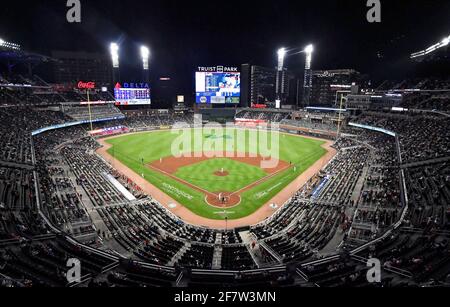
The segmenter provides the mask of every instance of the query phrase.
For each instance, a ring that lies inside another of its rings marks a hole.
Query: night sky
[[[6,40],[20,43],[24,49],[49,55],[51,50],[81,50],[107,53],[110,41],[121,42],[121,63],[126,77],[135,74],[131,67],[139,67],[139,46],[146,43],[151,49],[151,73],[153,78],[164,76],[172,77],[180,89],[191,89],[193,72],[197,66],[216,65],[239,65],[243,63],[250,63],[267,66],[276,66],[276,50],[281,47],[303,47],[310,43],[316,45],[312,69],[354,68],[375,78],[387,78],[405,73],[409,54],[429,46],[450,34],[450,1],[432,0],[413,1],[399,0],[382,0],[382,24],[369,24],[366,19],[366,0],[304,1],[263,0],[217,1],[192,0],[188,1],[172,0],[122,1],[82,0],[82,24],[69,24],[66,20],[66,0],[44,0],[18,1],[2,1],[0,13],[0,37]],[[287,67],[301,74],[304,59],[299,55],[288,58]]]

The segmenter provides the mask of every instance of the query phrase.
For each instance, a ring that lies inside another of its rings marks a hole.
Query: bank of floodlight
[[[442,40],[442,44],[445,46],[449,45],[450,41],[450,36],[447,37]]]
[[[145,70],[149,70],[149,64],[150,50],[146,46],[142,46],[140,50],[141,54],[141,56],[143,63],[143,69]]]
[[[7,48],[5,49],[20,50],[21,48],[21,46],[17,44],[9,42],[6,41],[0,38],[0,47]]]
[[[119,68],[119,47],[117,43],[111,43],[110,46],[110,50],[112,62],[113,68]]]
[[[278,59],[278,71],[282,71],[284,67],[284,60],[286,56],[286,52],[287,53],[285,48],[281,48],[277,51]]]
[[[311,44],[307,46],[304,50],[305,53],[309,53],[309,54],[314,52],[314,46]]]
[[[421,57],[429,54],[434,52],[439,49],[448,46],[450,43],[450,36],[446,37],[441,41],[440,42],[433,45],[424,50],[411,54],[410,58],[413,59]]]
[[[306,46],[304,50],[305,54],[306,54],[305,69],[305,70],[309,70],[311,69],[312,59],[312,55],[314,51],[314,47],[311,43],[310,45]]]

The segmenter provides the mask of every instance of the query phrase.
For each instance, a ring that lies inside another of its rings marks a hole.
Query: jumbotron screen
[[[210,71],[212,72],[204,71],[196,72],[196,104],[240,104],[240,72],[225,72],[218,70],[220,71]]]
[[[114,90],[114,94],[116,102],[116,105],[151,105],[150,89],[148,83],[125,83],[122,85],[119,83],[117,83]]]

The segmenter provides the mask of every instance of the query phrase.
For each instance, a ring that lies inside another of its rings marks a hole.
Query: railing
[[[396,230],[402,225],[407,213],[409,209],[409,199],[407,193],[406,181],[405,179],[404,170],[400,170],[400,187],[401,193],[400,197],[403,204],[403,210],[399,221],[390,228],[380,237],[361,246],[357,248],[350,252],[351,255],[354,255],[360,252],[365,250],[371,246],[377,243],[382,241],[389,236],[392,232]],[[398,157],[401,164],[401,154],[400,143],[397,135],[395,135],[396,145]]]
[[[282,257],[270,247],[267,243],[261,241],[260,246],[263,248],[275,259],[280,263],[284,262],[283,261]]]
[[[90,274],[88,274],[82,277],[81,278],[79,282],[74,282],[67,285],[67,287],[71,288],[78,287],[92,280],[92,275]]]
[[[390,266],[384,266],[383,269],[388,272],[396,274],[402,276],[406,278],[412,278],[413,276],[414,275],[410,272],[409,271],[398,268],[397,268]],[[369,259],[364,258],[359,256],[354,255],[353,254],[352,259],[365,265],[368,263]]]

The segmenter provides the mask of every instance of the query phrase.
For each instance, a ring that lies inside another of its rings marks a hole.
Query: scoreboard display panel
[[[148,84],[125,83],[124,86],[117,84],[114,90],[114,94],[116,102],[116,105],[150,105],[151,103],[150,89]]]
[[[231,72],[217,71],[200,71],[196,72],[196,104],[240,104],[240,73],[235,71]]]

